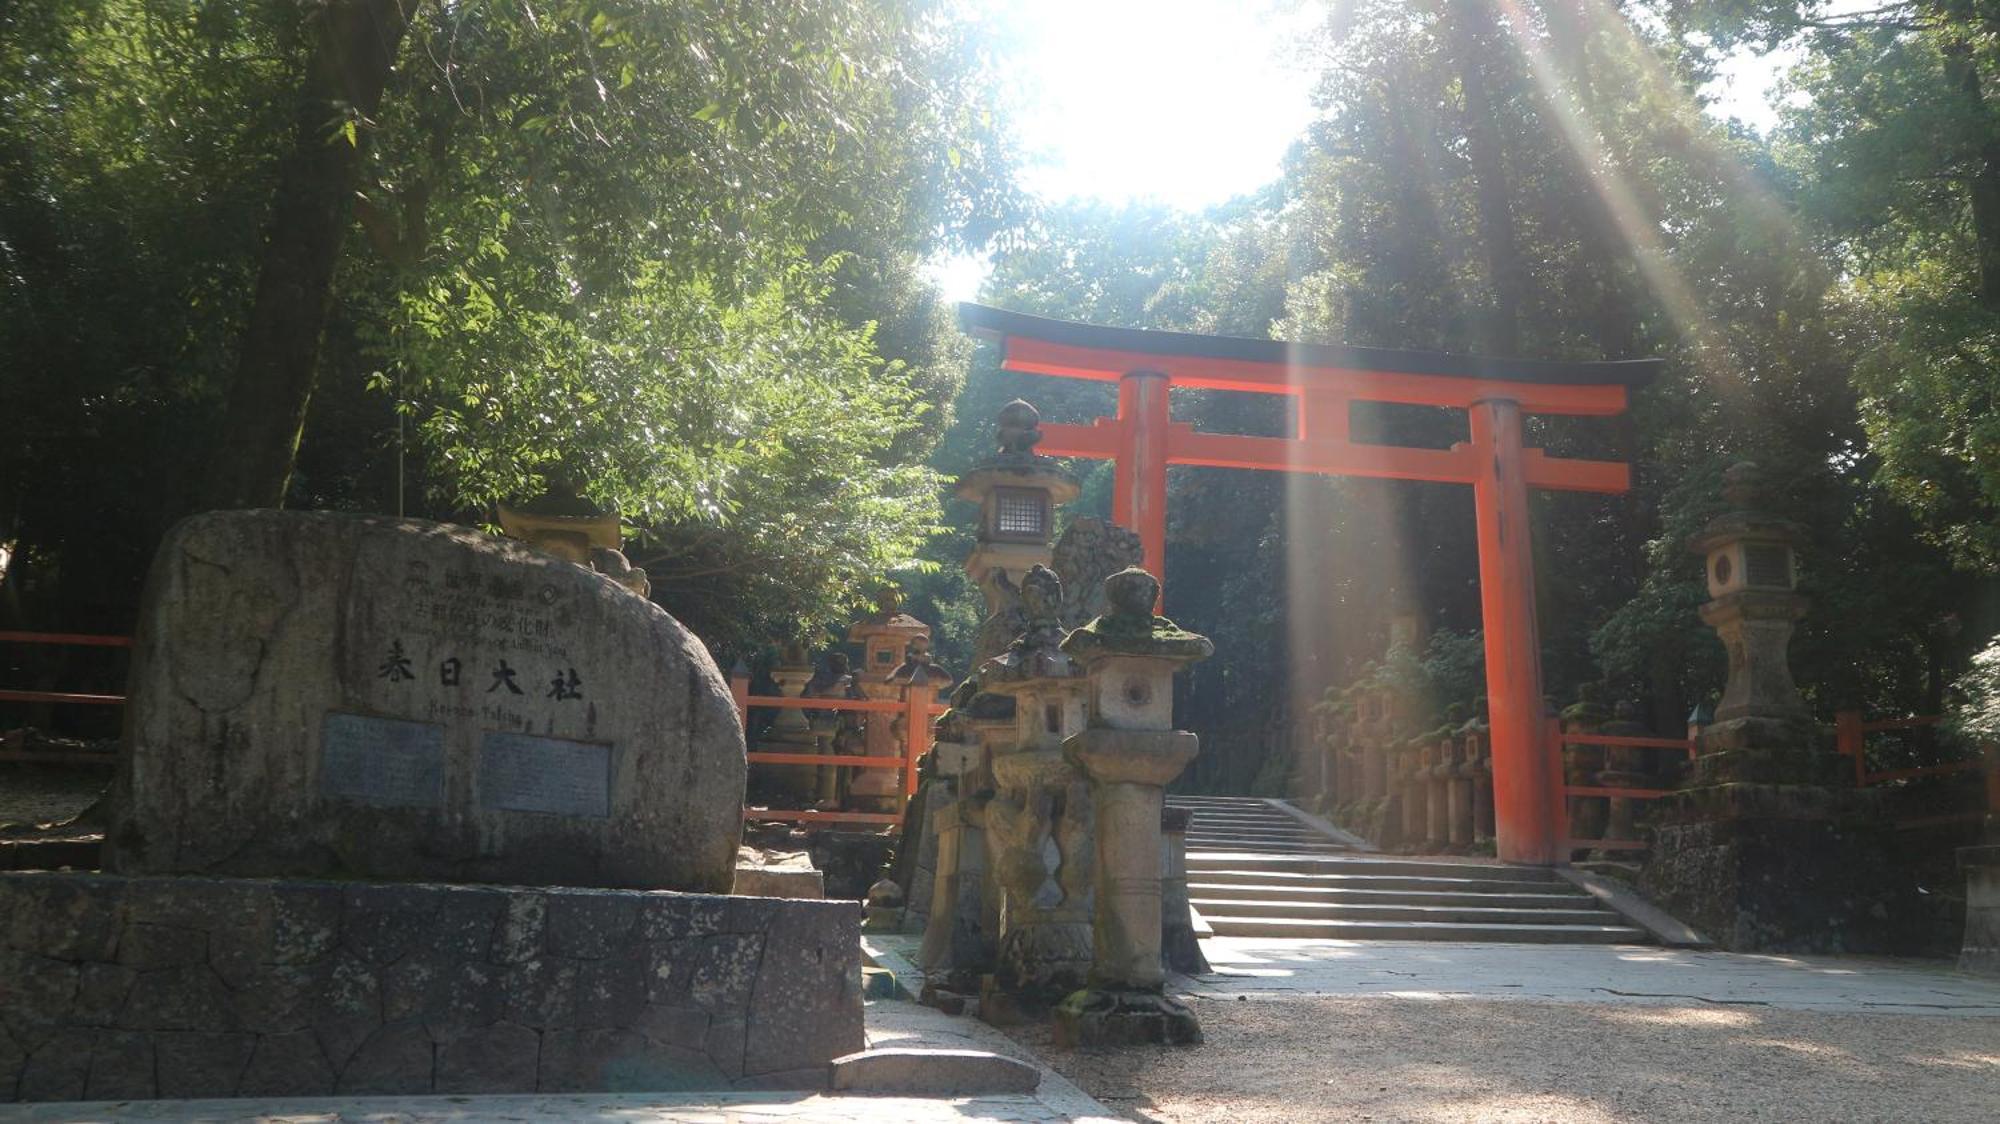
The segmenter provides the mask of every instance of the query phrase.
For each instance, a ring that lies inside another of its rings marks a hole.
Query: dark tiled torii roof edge
[[[1649,383],[1660,373],[1665,361],[1657,358],[1609,361],[1567,361],[1497,358],[1436,352],[1290,342],[1264,339],[1102,326],[1037,316],[969,302],[958,303],[960,326],[977,337],[997,339],[1013,336],[1078,347],[1192,358],[1317,367],[1336,367],[1377,372],[1558,385],[1621,385],[1635,388]]]

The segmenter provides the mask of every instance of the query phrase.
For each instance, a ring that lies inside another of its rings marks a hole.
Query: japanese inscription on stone
[[[320,792],[327,796],[373,805],[425,807],[441,806],[443,798],[444,727],[432,724],[329,712],[323,722],[321,743]]]
[[[586,817],[607,818],[610,812],[611,746],[515,733],[495,732],[483,736],[478,765],[479,802],[484,808]]]

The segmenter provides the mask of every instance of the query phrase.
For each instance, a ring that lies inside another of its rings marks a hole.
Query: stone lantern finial
[[[1754,461],[1740,461],[1728,468],[1723,475],[1722,497],[1731,507],[1738,510],[1763,510],[1771,506],[1770,485],[1765,473]]]
[[[1030,456],[1043,437],[1039,428],[1040,414],[1036,407],[1024,400],[1018,398],[1004,405],[998,415],[998,453],[1003,456]]]

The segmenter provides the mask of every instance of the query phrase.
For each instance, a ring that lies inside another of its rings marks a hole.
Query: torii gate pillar
[[[1497,857],[1510,863],[1553,864],[1565,860],[1552,757],[1546,742],[1528,493],[1523,454],[1523,417],[1518,401],[1483,398],[1468,408],[1470,444],[1479,454],[1474,491],[1496,821],[1511,828],[1496,835]]]
[[[1114,464],[1113,523],[1136,531],[1142,543],[1144,567],[1165,585],[1165,553],[1170,377],[1160,371],[1135,370],[1123,374],[1119,381],[1117,417],[1120,423],[1118,449]]]

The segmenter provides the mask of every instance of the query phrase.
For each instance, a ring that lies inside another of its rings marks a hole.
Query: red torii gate
[[[1044,318],[968,303],[960,305],[961,324],[976,336],[1001,342],[1003,370],[1119,383],[1117,416],[1087,426],[1044,424],[1040,453],[1114,460],[1112,519],[1140,534],[1147,569],[1165,578],[1166,468],[1174,464],[1461,483],[1474,488],[1498,852],[1502,860],[1542,865],[1564,861],[1558,781],[1545,740],[1527,491],[1530,487],[1614,494],[1629,490],[1630,468],[1624,463],[1551,457],[1523,444],[1523,415],[1615,416],[1627,409],[1629,389],[1651,380],[1661,361],[1565,362],[1502,359],[1105,327]],[[1201,433],[1169,417],[1169,388],[1176,385],[1298,397],[1295,439]],[[1356,400],[1466,409],[1470,440],[1442,450],[1357,443],[1349,439],[1349,405]]]

